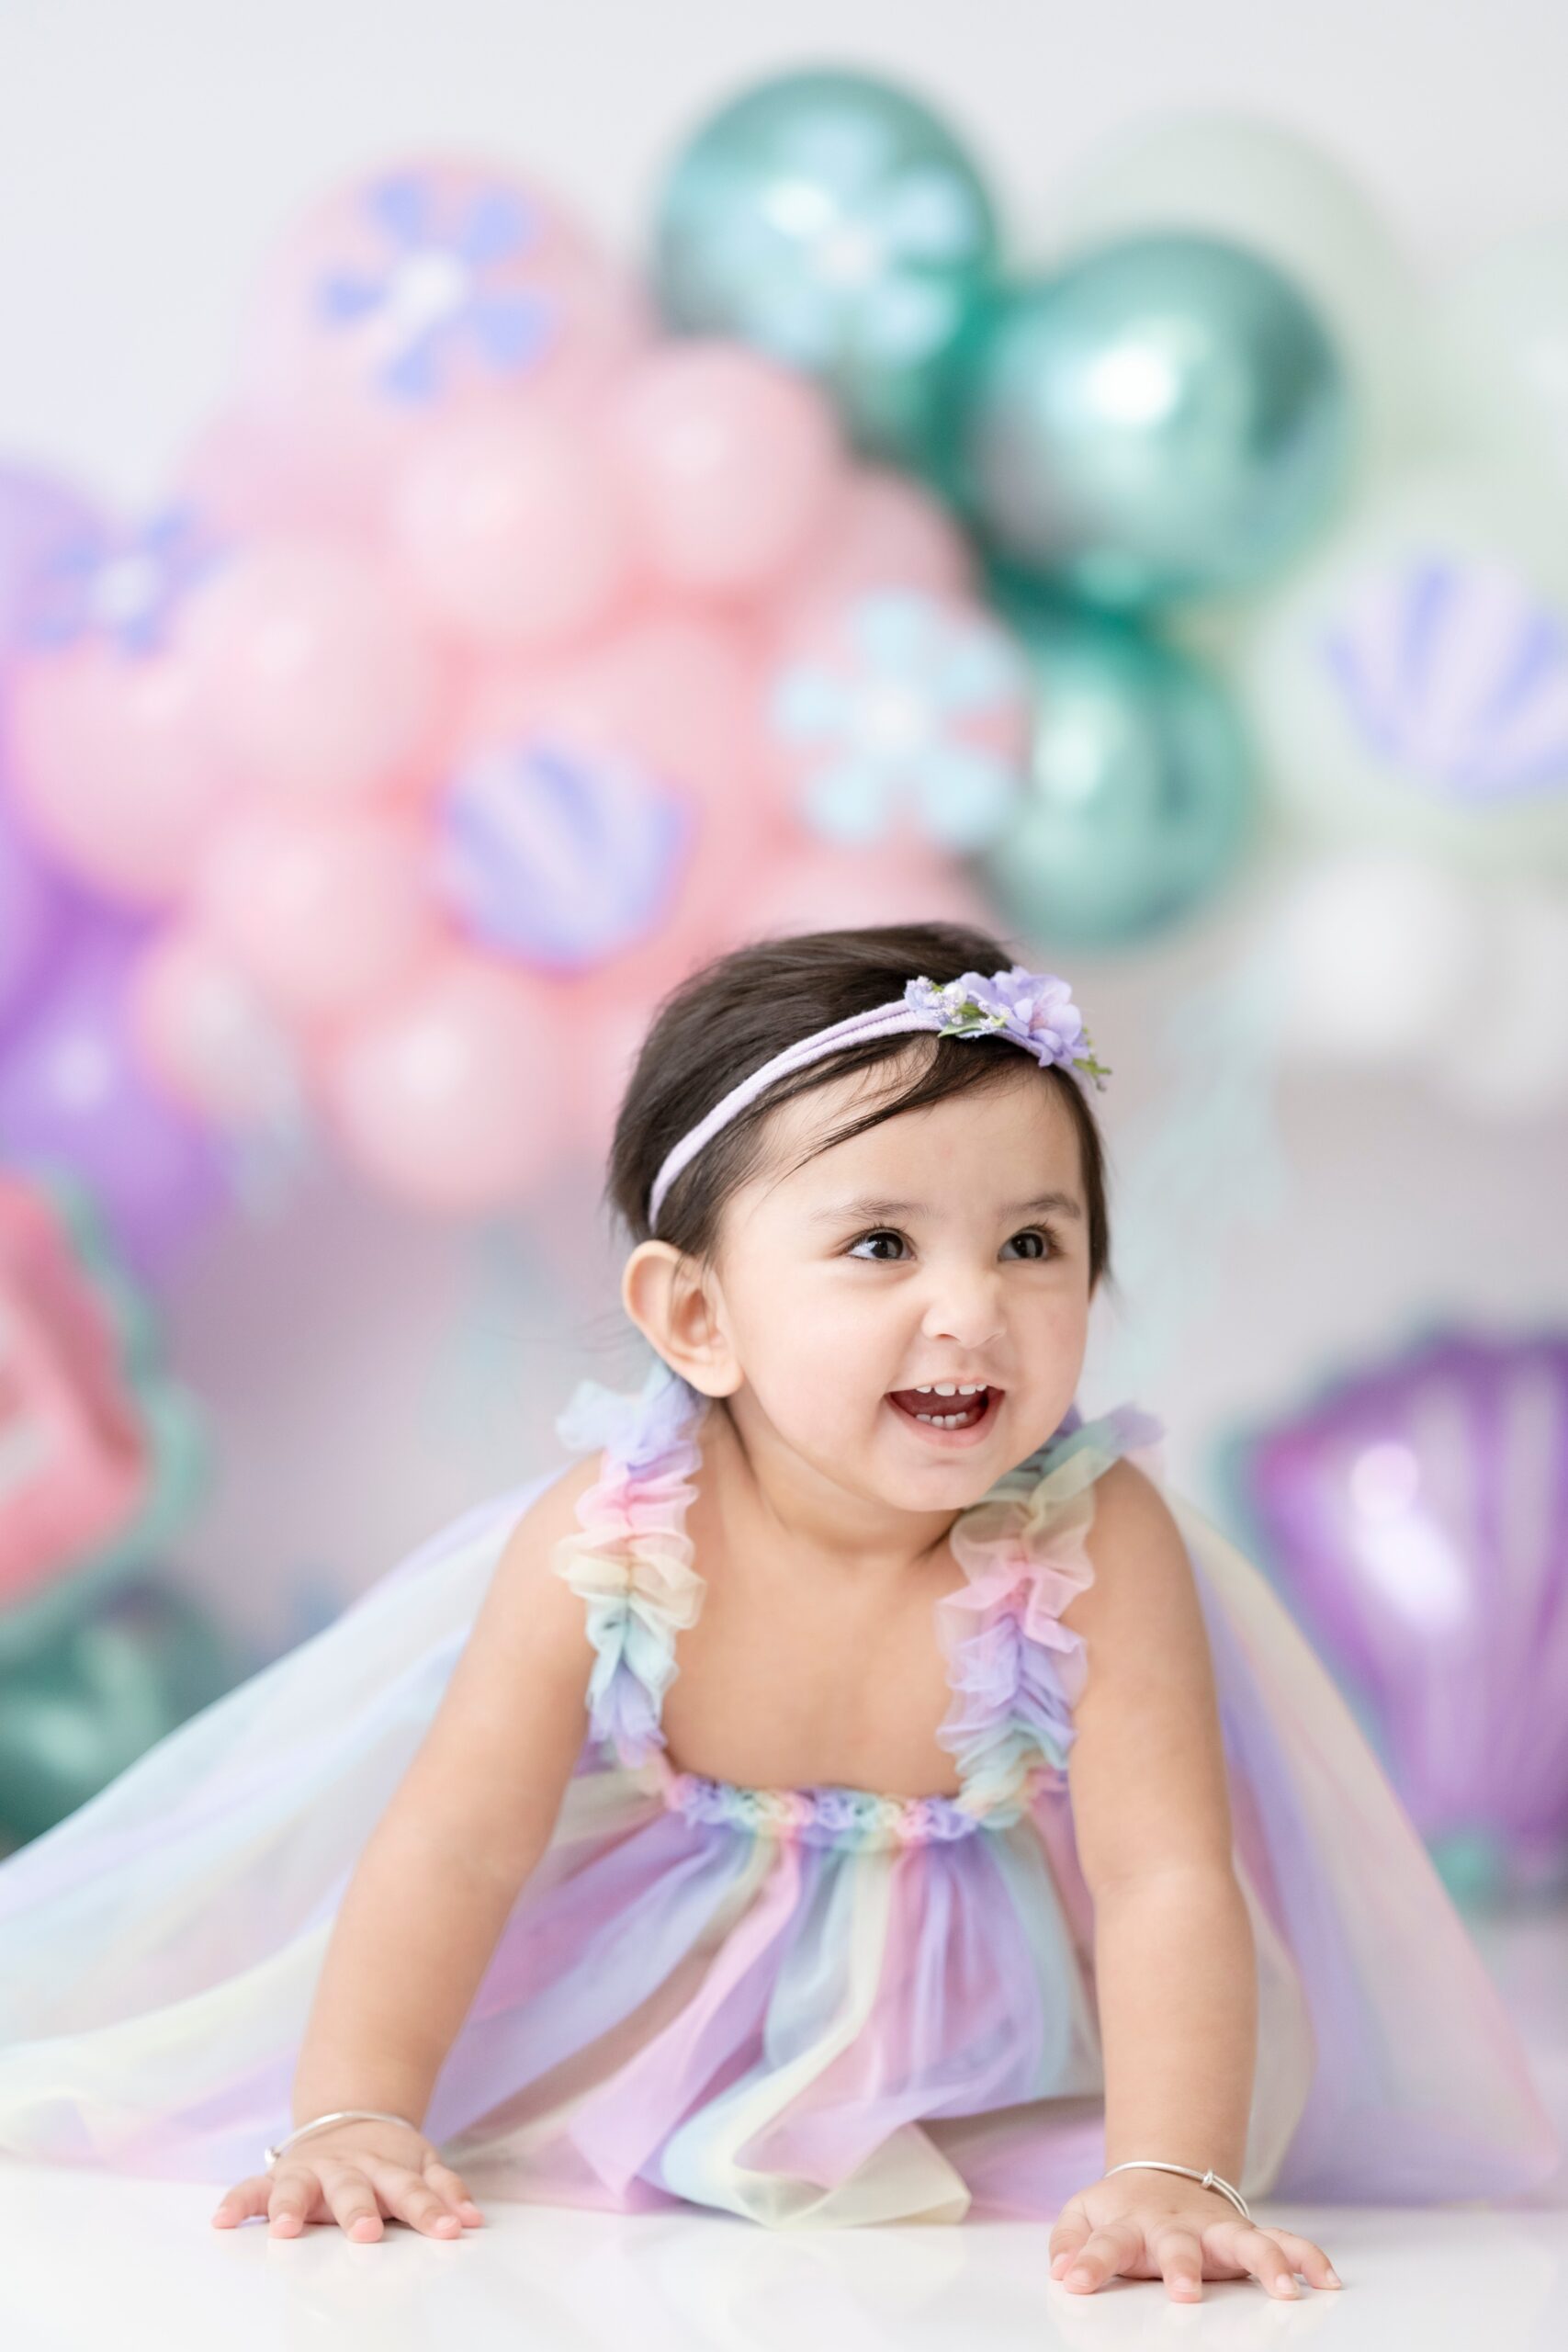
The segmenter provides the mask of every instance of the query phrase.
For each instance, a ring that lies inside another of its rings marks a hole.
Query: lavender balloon
[[[1225,1447],[1223,1476],[1295,1612],[1341,1678],[1402,1798],[1451,1884],[1535,1885],[1568,1871],[1568,1337],[1557,1334],[1495,1340],[1443,1330],[1425,1337],[1383,1366],[1349,1374],[1290,1419],[1235,1438]]]
[[[227,1189],[220,1150],[144,1076],[125,1023],[130,973],[152,926],[105,915],[0,1054],[0,1155],[25,1166],[63,1166],[94,1193],[123,1252],[139,1274],[152,1276],[175,1258],[197,1226],[222,1201]]]
[[[12,816],[6,804],[6,784],[0,745],[0,1037],[4,1036],[20,1017],[63,930],[63,898]]]

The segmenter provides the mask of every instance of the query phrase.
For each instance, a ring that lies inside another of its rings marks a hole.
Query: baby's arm
[[[440,2068],[465,2018],[524,1882],[549,1840],[584,1734],[586,1690],[592,1659],[581,1598],[549,1569],[558,1540],[577,1527],[575,1500],[598,1473],[592,1458],[574,1465],[531,1505],[508,1537],[436,1714],[357,1860],[332,1928],[297,2064],[292,2098],[294,2126],[343,2109],[378,2109],[420,2125]],[[350,2133],[418,2170],[420,2141],[393,2125],[337,2125],[298,2143],[277,2167],[230,2192],[236,2221],[249,2212],[298,2213],[300,2225],[322,2206],[314,2160],[354,2152]],[[378,2211],[361,2176],[357,2172],[323,2217],[349,2224]],[[301,2160],[313,2167],[305,2188],[281,2186],[282,2167]],[[424,2189],[432,2217],[442,2208]]]
[[[1153,2155],[1213,2168],[1235,2184],[1243,2162],[1255,2057],[1257,1996],[1251,1926],[1231,1861],[1232,1823],[1213,1669],[1201,1612],[1180,1532],[1160,1491],[1134,1464],[1118,1463],[1096,1483],[1094,1521],[1087,1541],[1096,1580],[1064,1611],[1064,1622],[1086,1638],[1088,1670],[1067,1760],[1075,1838],[1095,1913],[1096,1978],[1106,2077],[1106,2164]]]

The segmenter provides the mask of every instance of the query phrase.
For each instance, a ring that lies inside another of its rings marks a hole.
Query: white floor
[[[1176,2338],[1238,2350],[1332,2330],[1336,2352],[1542,2351],[1568,2344],[1568,2181],[1531,2206],[1414,2211],[1258,2203],[1257,2218],[1295,2227],[1326,2248],[1345,2285],[1282,2303],[1252,2281],[1205,2281],[1201,2306],[1175,2306],[1160,2283],[1117,2281],[1086,2297],[1048,2279],[1045,2227],[1003,2223],[784,2233],[708,2214],[628,2218],[490,2203],[486,2226],[444,2245],[393,2222],[380,2240],[351,2245],[336,2227],[313,2226],[302,2240],[274,2240],[259,2220],[229,2233],[209,2226],[214,2189],[0,2163],[0,2345],[15,2352],[202,2352],[366,2344],[378,2352],[998,2352],[1058,2346],[1132,2346]],[[1541,2089],[1568,2134],[1568,1909],[1474,1928],[1528,2040]]]

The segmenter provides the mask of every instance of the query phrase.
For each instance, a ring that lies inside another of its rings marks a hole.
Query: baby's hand
[[[1172,2299],[1198,2300],[1202,2278],[1226,2278],[1255,2274],[1269,2291],[1284,2300],[1298,2295],[1294,2274],[1299,2269],[1314,2286],[1339,2287],[1339,2281],[1322,2248],[1293,2232],[1247,2222],[1221,2192],[1178,2176],[1149,2172],[1115,2174],[1066,2200],[1049,2238],[1052,2276],[1074,2292],[1091,2292],[1110,2276],[1164,2279]]]
[[[311,2220],[334,2221],[355,2240],[371,2241],[383,2236],[381,2215],[396,2216],[429,2234],[454,2238],[483,2218],[460,2177],[442,2161],[438,2150],[413,2128],[394,2123],[358,2121],[340,2124],[299,2141],[269,2171],[250,2176],[226,2193],[211,2217],[212,2226],[231,2227],[256,2214],[268,2215],[273,2236],[300,2234]]]

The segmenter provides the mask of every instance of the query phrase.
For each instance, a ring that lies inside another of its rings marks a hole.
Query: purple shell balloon
[[[1457,560],[1433,553],[1380,574],[1363,583],[1321,640],[1321,655],[1341,695],[1348,717],[1372,752],[1438,796],[1481,808],[1527,796],[1560,792],[1568,785],[1568,639],[1562,617],[1513,568],[1497,560]]]
[[[1436,1849],[1493,1845],[1521,1885],[1556,1877],[1568,1866],[1568,1336],[1495,1340],[1440,1331],[1422,1339],[1387,1364],[1340,1380],[1299,1415],[1227,1443],[1224,1474],[1289,1602],[1341,1679],[1414,1821]]]
[[[609,960],[655,931],[674,901],[694,839],[695,816],[683,795],[629,762],[604,752],[534,740],[479,756],[456,776],[441,803],[437,873],[442,892],[471,936],[530,966],[550,971],[578,973]]]

